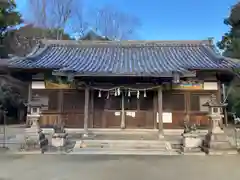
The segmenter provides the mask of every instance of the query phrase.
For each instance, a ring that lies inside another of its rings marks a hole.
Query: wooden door
[[[124,102],[125,116],[126,128],[137,128],[141,129],[150,128],[154,128],[154,120],[153,101],[153,92],[147,92],[145,98],[142,94],[138,99],[136,94],[134,94],[130,97],[125,97]]]
[[[70,90],[66,91],[64,91],[63,94],[62,117],[66,127],[71,128],[83,128],[84,126],[84,106],[85,100],[84,91]]]
[[[106,93],[101,92],[101,97],[99,97],[99,92],[96,91],[94,94],[94,104],[93,127],[96,128],[120,128],[121,120],[121,96],[113,96],[115,95],[108,96],[108,94]]]

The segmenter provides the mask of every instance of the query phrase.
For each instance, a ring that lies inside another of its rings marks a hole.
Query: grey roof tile
[[[44,41],[42,46],[36,51],[25,58],[14,60],[16,61],[11,61],[11,66],[22,68],[46,68],[55,69],[61,71],[72,71],[84,75],[94,75],[145,76],[161,76],[161,74],[167,73],[175,71],[184,72],[190,69],[226,69],[240,66],[237,62],[229,61],[218,55],[212,46],[208,41],[79,41]]]

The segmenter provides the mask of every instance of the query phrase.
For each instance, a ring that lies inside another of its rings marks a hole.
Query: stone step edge
[[[218,150],[210,150],[208,153],[208,155],[235,155],[239,154],[237,151],[236,149],[236,151],[232,150],[228,151],[222,150],[224,151]]]
[[[130,148],[137,149],[170,149],[165,146],[154,146],[156,147],[152,146],[110,146],[112,145],[107,146],[101,145],[103,146],[99,145],[84,145],[82,146],[78,145],[80,146],[75,146],[75,148],[79,148],[81,149],[88,148],[92,148],[107,149],[126,149]]]
[[[118,148],[120,147],[112,148],[103,148],[95,147],[97,148],[93,147],[88,147],[82,148],[78,147],[74,147],[73,150],[83,150],[81,151],[90,150],[101,150],[99,151],[104,150],[114,150],[112,151],[119,150],[128,150],[132,151],[130,150],[141,151],[173,151],[175,150],[170,150],[163,148],[156,149],[146,148],[133,148],[135,147],[129,148]]]
[[[148,152],[144,151],[140,152],[132,151],[133,152],[127,151],[80,151],[74,152],[74,151],[69,153],[61,152],[46,152],[43,154],[40,153],[42,152],[16,152],[8,153],[6,154],[24,155],[162,155],[171,156],[182,155],[176,152],[170,152],[170,153],[165,151],[155,152]]]
[[[171,153],[163,151],[155,152],[141,151],[135,152],[137,151],[102,151],[88,152],[84,151],[86,152],[74,152],[74,151],[69,154],[83,154],[88,155],[86,154],[97,155],[166,155],[170,156],[177,155],[181,155],[177,153]]]
[[[97,148],[99,147],[95,148],[87,147],[85,148],[73,148],[73,151],[141,151],[156,152],[160,151],[173,152],[178,152],[174,150],[169,150],[164,148],[154,149],[148,148],[150,149],[146,148]]]
[[[119,144],[120,143],[129,144],[134,143],[134,144],[138,143],[141,144],[139,143],[150,144],[162,144],[166,143],[166,141],[160,140],[79,140],[75,142],[77,143],[75,144],[80,144],[84,142],[85,143],[110,143],[114,144],[115,143]]]

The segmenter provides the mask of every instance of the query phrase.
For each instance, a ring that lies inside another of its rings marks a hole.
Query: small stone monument
[[[207,106],[209,109],[209,113],[208,115],[211,122],[211,126],[205,138],[203,145],[203,150],[208,154],[214,154],[220,152],[226,152],[231,151],[234,149],[233,148],[228,140],[227,136],[221,128],[220,125],[221,122],[223,117],[224,117],[222,113],[222,108],[226,106],[227,105],[226,103],[222,103],[219,101],[217,99],[215,95],[211,95],[211,97],[209,101],[204,104],[203,105],[203,106]]]
[[[52,146],[59,148],[63,148],[66,144],[67,136],[68,135],[65,130],[64,128],[64,124],[62,123],[57,123],[54,127],[54,133],[52,137]]]
[[[195,125],[190,125],[189,120],[189,115],[186,115],[185,119],[184,120],[184,131],[182,135],[182,150],[184,153],[187,152],[199,152],[201,151],[202,139],[197,131],[197,129]]]

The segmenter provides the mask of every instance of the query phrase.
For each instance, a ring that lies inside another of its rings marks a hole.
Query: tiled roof
[[[63,41],[49,40],[47,41],[43,41],[43,45],[35,50],[25,58],[12,60],[10,63],[12,67],[25,68],[45,68],[56,69],[60,71],[72,71],[77,73],[80,75],[88,75],[92,76],[96,75],[131,76],[160,76],[165,73],[170,73],[174,71],[180,72],[184,72],[190,69],[230,69],[239,65],[235,62],[226,60],[215,52],[213,46],[208,41],[79,41]]]

